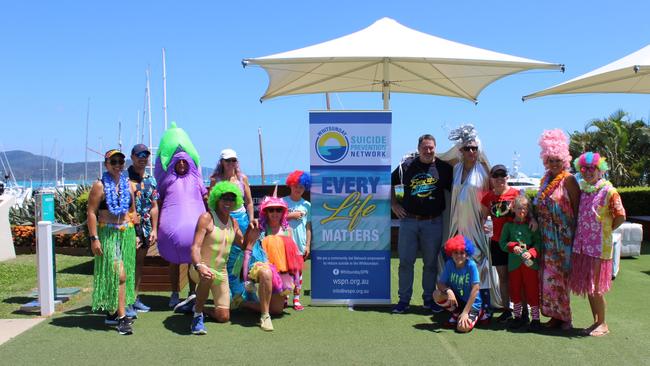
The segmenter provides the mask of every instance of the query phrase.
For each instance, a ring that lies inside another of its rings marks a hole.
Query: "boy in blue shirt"
[[[305,260],[309,256],[311,239],[311,203],[302,197],[305,191],[309,191],[311,184],[311,177],[307,172],[296,170],[287,177],[286,183],[291,190],[290,195],[283,198],[287,205],[289,213],[287,216],[288,223],[292,230],[292,236],[301,254]],[[302,286],[302,273],[300,273],[300,279],[294,290],[293,308],[297,311],[305,309],[300,302],[300,294]]]
[[[481,317],[483,312],[481,298],[478,294],[480,289],[480,279],[478,269],[472,257],[475,249],[471,241],[460,235],[456,235],[447,241],[444,246],[444,251],[449,258],[446,262],[442,273],[433,294],[434,301],[440,306],[452,314],[449,320],[445,325],[449,327],[455,327],[458,332],[465,333],[470,332]]]

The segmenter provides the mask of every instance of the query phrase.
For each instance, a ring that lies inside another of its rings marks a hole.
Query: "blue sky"
[[[213,166],[221,149],[232,146],[239,154],[242,168],[249,174],[259,174],[257,128],[263,130],[266,171],[276,173],[308,168],[308,110],[325,109],[324,95],[280,97],[260,104],[258,100],[266,88],[267,76],[261,68],[242,68],[240,59],[269,55],[326,41],[364,28],[383,17],[391,17],[406,26],[453,41],[536,60],[566,64],[566,72],[532,71],[508,77],[488,86],[479,97],[479,104],[447,97],[400,94],[390,96],[393,113],[393,166],[406,151],[414,150],[418,136],[429,132],[438,138],[439,151],[448,149],[447,129],[469,121],[476,126],[491,162],[510,165],[514,151],[520,152],[523,172],[541,173],[537,140],[543,129],[582,130],[589,119],[606,117],[621,107],[633,117],[647,119],[650,112],[650,95],[603,95],[552,96],[521,103],[520,96],[563,82],[624,56],[650,43],[649,1],[534,2],[508,1],[491,2],[483,1],[448,2],[438,1],[324,1],[276,1],[229,2],[121,1],[103,2],[79,1],[7,2],[0,13],[0,110],[4,113],[0,141],[5,150],[19,149],[51,155],[67,162],[83,161],[87,101],[90,97],[90,146],[98,150],[101,136],[104,150],[117,145],[118,120],[122,120],[124,146],[134,144],[137,112],[142,113],[147,64],[151,66],[152,110],[155,142],[163,132],[161,47],[166,47],[168,116],[188,132],[199,151],[204,166]],[[382,109],[381,94],[338,94],[332,96],[333,109]]]

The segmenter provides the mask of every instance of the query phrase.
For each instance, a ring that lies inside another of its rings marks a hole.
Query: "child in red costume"
[[[519,329],[525,322],[522,318],[522,292],[524,293],[526,302],[531,308],[532,319],[529,330],[534,331],[540,330],[539,291],[538,266],[537,259],[540,252],[540,246],[541,240],[539,231],[532,232],[528,225],[528,217],[529,201],[526,196],[518,196],[514,202],[515,218],[513,222],[505,224],[502,230],[500,245],[503,251],[508,252],[509,292],[513,305],[514,319],[510,325],[510,329]]]

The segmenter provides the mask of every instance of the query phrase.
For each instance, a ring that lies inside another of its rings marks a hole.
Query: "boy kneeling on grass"
[[[481,299],[478,295],[480,287],[479,273],[476,264],[472,258],[475,248],[471,241],[461,235],[457,235],[445,242],[444,249],[445,253],[449,258],[446,262],[433,296],[434,301],[444,309],[452,314],[445,327],[454,328],[459,332],[464,333],[470,332],[481,317],[483,312]]]

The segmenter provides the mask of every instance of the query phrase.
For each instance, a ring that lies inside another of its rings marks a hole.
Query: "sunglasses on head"
[[[284,209],[280,207],[269,207],[271,208],[267,208],[264,210],[268,213],[279,213],[283,212]]]
[[[229,196],[221,196],[221,198],[220,199],[224,201],[230,202],[234,202],[236,199],[236,197],[228,195]]]
[[[491,177],[496,179],[499,178],[504,178],[508,175],[504,172],[496,172],[492,174]]]
[[[125,161],[124,159],[110,159],[109,162],[111,166],[122,165],[124,165]]]
[[[473,151],[473,152],[478,151],[478,147],[476,146],[465,146],[461,149],[466,152]]]
[[[237,158],[231,158],[227,159],[224,159],[226,162],[235,163],[238,161]]]
[[[587,172],[593,172],[597,170],[598,169],[594,166],[591,166],[587,167],[582,167],[580,168],[580,172],[584,173]]]

